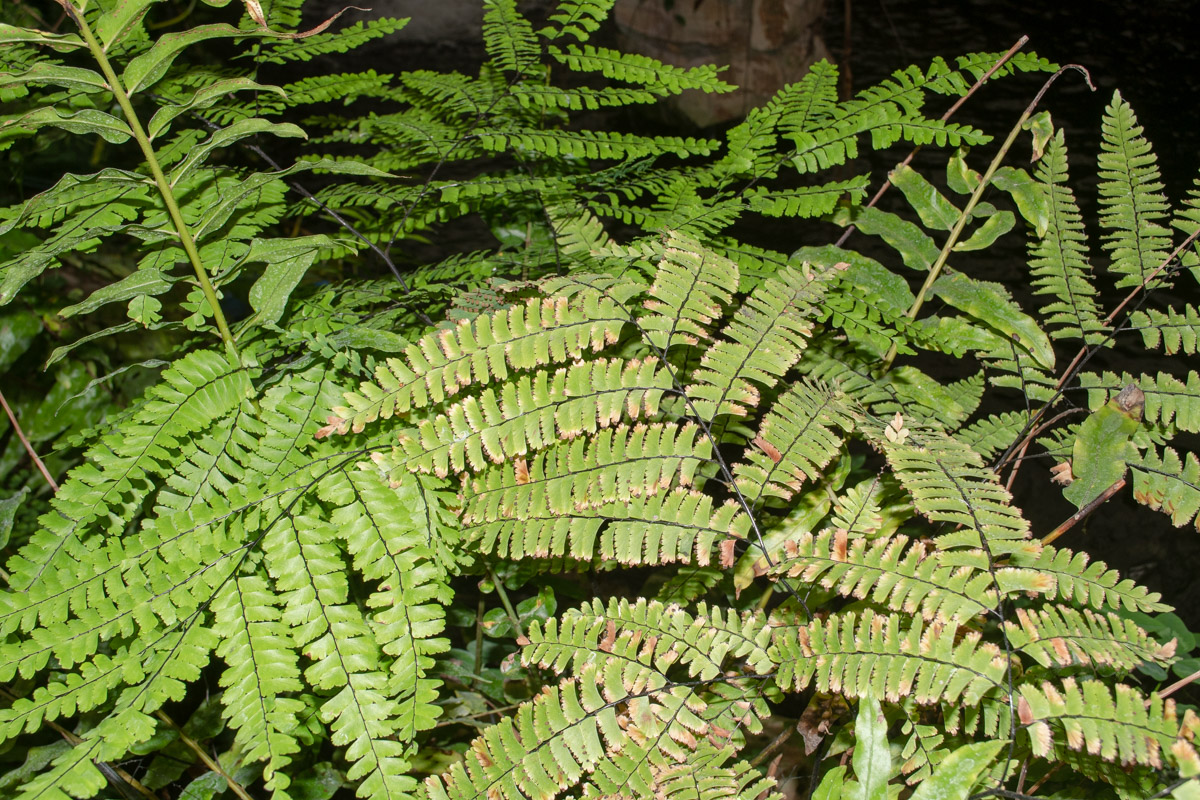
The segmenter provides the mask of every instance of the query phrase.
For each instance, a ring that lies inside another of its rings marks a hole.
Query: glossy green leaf
[[[327,250],[335,244],[325,235],[315,235],[294,239],[254,239],[245,258],[246,263],[265,262],[267,266],[262,275],[253,285],[249,293],[249,303],[256,313],[249,322],[254,325],[275,324],[284,313],[288,298],[322,250]]]
[[[911,800],[966,800],[984,773],[1008,742],[1001,741],[985,741],[968,744],[956,749],[937,764],[930,777],[923,781],[912,795]]]
[[[57,34],[0,23],[0,46],[15,44],[36,45],[47,46],[58,51],[67,51],[87,46],[77,34]]]
[[[248,38],[262,36],[263,32],[243,30],[226,24],[209,24],[176,33],[162,35],[149,50],[128,62],[120,79],[126,91],[132,95],[151,86],[163,76],[183,50],[196,43],[222,38]]]
[[[859,784],[849,792],[849,800],[888,800],[888,783],[893,773],[892,759],[887,736],[888,725],[879,701],[870,694],[864,694],[859,700],[858,712],[855,724],[855,744],[852,759],[852,765]]]
[[[106,53],[112,46],[116,44],[138,24],[152,5],[162,0],[114,0],[105,10],[94,27],[94,33]]]
[[[162,294],[170,289],[174,282],[157,269],[144,269],[135,271],[118,281],[108,284],[94,292],[81,302],[62,309],[60,315],[67,318],[83,313],[89,313],[108,303],[125,301],[137,296]]]
[[[1129,385],[1087,418],[1079,429],[1073,448],[1071,465],[1073,481],[1064,491],[1064,496],[1080,509],[1125,476],[1127,460],[1137,455],[1131,440],[1139,428],[1146,397],[1136,386]]]
[[[18,127],[33,129],[46,126],[61,128],[72,133],[83,134],[95,133],[114,145],[122,143],[132,138],[132,132],[126,123],[114,116],[94,109],[83,109],[66,115],[55,108],[43,107],[17,118],[14,123]]]
[[[180,115],[209,107],[222,98],[239,91],[269,91],[286,98],[286,92],[280,87],[261,84],[247,78],[234,78],[216,82],[197,91],[186,102],[161,107],[153,116],[147,126],[147,134],[152,140],[163,133],[174,119]]]
[[[931,287],[931,295],[941,298],[951,306],[996,329],[1012,339],[1021,347],[1030,353],[1039,364],[1048,369],[1052,369],[1055,362],[1054,350],[1049,339],[1034,319],[1023,313],[1000,284],[976,280],[960,273],[942,275]]]
[[[1010,211],[999,211],[991,216],[965,240],[958,241],[952,249],[956,252],[961,252],[985,249],[993,244],[997,238],[1010,231],[1015,226],[1015,217]]]
[[[926,227],[937,230],[950,231],[958,221],[962,212],[940,193],[936,188],[917,172],[907,165],[900,165],[889,176],[890,182],[901,190]]]
[[[915,297],[904,278],[888,269],[877,261],[854,251],[827,245],[819,247],[803,247],[794,252],[790,260],[823,264],[843,262],[850,264],[850,269],[845,272],[843,280],[868,289],[871,293],[887,303],[894,311],[905,312],[910,308]]]
[[[88,93],[105,92],[109,91],[109,87],[101,74],[92,70],[42,62],[34,65],[23,73],[17,74],[0,73],[0,89],[15,86],[24,86],[46,84]]]
[[[940,249],[928,235],[917,225],[894,214],[873,208],[862,208],[857,210],[852,221],[859,231],[866,234],[877,235],[899,252],[905,265],[916,270],[928,271],[939,255]]]
[[[205,161],[211,152],[234,143],[242,139],[261,133],[269,133],[276,136],[288,138],[307,138],[305,131],[291,123],[274,123],[261,118],[251,118],[238,121],[213,133],[209,138],[191,150],[183,161],[173,169],[168,178],[172,186],[177,185],[181,179]]]
[[[847,766],[837,766],[825,773],[820,783],[812,795],[812,800],[841,800],[844,788],[848,785],[854,785],[853,782],[848,782],[845,776],[847,771]]]
[[[946,173],[948,188],[960,194],[968,195],[976,189],[982,179],[981,174],[967,166],[966,157],[969,152],[969,148],[959,147],[948,161]]]
[[[1008,167],[1002,167],[994,173],[990,183],[1011,195],[1021,216],[1034,228],[1039,239],[1045,236],[1049,226],[1049,200],[1041,184],[1036,181],[1023,169]]]

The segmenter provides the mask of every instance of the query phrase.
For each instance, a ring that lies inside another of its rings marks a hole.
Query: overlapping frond
[[[1052,605],[1039,609],[1016,608],[1016,619],[1007,621],[1005,626],[1009,641],[1015,651],[1028,655],[1044,667],[1110,667],[1127,673],[1144,663],[1167,664],[1175,653],[1175,643],[1161,644],[1151,637],[1134,622],[1109,612],[1095,612],[1089,609],[1078,610],[1067,606]]]

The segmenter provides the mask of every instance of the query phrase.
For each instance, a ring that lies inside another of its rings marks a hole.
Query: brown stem
[[[1122,478],[1103,491],[1100,495],[1089,502],[1042,539],[1042,545],[1048,545],[1071,529],[1075,524],[1084,519],[1126,485],[1126,480]]]
[[[1158,693],[1159,697],[1164,699],[1184,687],[1200,679],[1200,669],[1172,684],[1162,691]],[[1146,703],[1147,707],[1151,702],[1148,698]]]
[[[32,446],[18,422],[14,412],[8,403],[1,389],[0,392],[0,403],[3,407],[14,429],[26,451],[52,490],[57,492],[59,487]]]

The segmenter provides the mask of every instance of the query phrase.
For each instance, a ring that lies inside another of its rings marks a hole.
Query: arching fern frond
[[[1096,612],[1052,605],[1039,609],[1016,608],[1016,620],[1007,620],[1006,627],[1008,638],[1015,651],[1029,655],[1043,667],[1109,667],[1126,673],[1145,663],[1168,664],[1175,653],[1175,642],[1162,646],[1135,623],[1110,612]]]
[[[1181,455],[1172,447],[1163,447],[1160,454],[1156,448],[1150,448],[1139,458],[1129,462],[1132,479],[1134,498],[1140,503],[1169,515],[1174,525],[1181,526],[1195,523],[1200,530],[1200,522],[1196,519],[1200,511],[1200,459],[1192,452],[1186,452]]]

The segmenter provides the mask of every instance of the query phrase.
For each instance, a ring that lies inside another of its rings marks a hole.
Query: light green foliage
[[[475,798],[644,797],[748,800],[779,795],[757,749],[772,720],[800,704],[809,767],[840,757],[813,789],[815,797],[948,799],[1016,787],[1014,764],[1050,787],[1151,794],[1196,773],[1195,718],[1136,685],[1138,668],[1171,667],[1176,650],[1121,613],[1166,611],[1158,596],[1081,553],[1042,544],[1009,489],[1004,470],[1042,446],[1075,469],[1067,497],[1082,507],[1128,471],[1135,498],[1185,524],[1200,513],[1200,464],[1173,436],[1200,431],[1197,375],[1082,372],[1080,364],[1130,329],[1169,354],[1195,352],[1194,307],[1103,309],[1100,279],[1150,296],[1196,258],[1163,259],[1198,224],[1196,193],[1171,210],[1140,126],[1118,94],[1101,122],[1100,233],[1111,269],[1091,270],[1085,226],[1068,182],[1066,139],[1045,113],[1028,121],[1041,162],[1028,171],[974,161],[969,150],[992,137],[924,110],[927,101],[964,95],[1001,55],[981,53],[904,70],[840,102],[837,69],[827,61],[713,138],[639,135],[573,125],[569,112],[644,104],[688,90],[729,91],[715,67],[679,68],[591,43],[612,2],[563,0],[538,30],[510,0],[484,2],[485,61],[477,74],[334,72],[269,86],[256,68],[338,54],[400,28],[398,19],[301,30],[299,0],[254,4],[238,25],[201,18],[170,34],[145,26],[150,0],[99,0],[78,11],[78,35],[0,26],[13,66],[0,73],[0,147],[83,134],[123,154],[97,172],[57,175],[47,189],[0,211],[0,296],[7,371],[45,324],[13,303],[54,287],[52,270],[92,271],[86,292],[56,305],[72,321],[99,320],[49,356],[64,376],[95,343],[156,336],[151,353],[112,369],[161,368],[139,399],[79,438],[81,458],[33,525],[16,485],[0,494],[0,538],[11,542],[0,600],[0,788],[18,798],[91,798],[126,790],[125,764],[152,790],[210,796],[231,781],[254,797]],[[783,253],[739,240],[738,221],[753,217],[824,218],[885,242],[878,259],[829,243]],[[845,172],[862,151],[901,143],[949,148],[944,176],[900,166],[889,178],[909,208],[894,213],[860,205],[872,180]],[[1019,216],[1029,227],[1029,279],[1035,302],[980,273],[976,255],[1013,236]],[[303,149],[299,162],[241,167],[243,152],[282,137]],[[454,253],[458,223],[485,223],[494,246]],[[247,53],[221,67],[188,62],[206,41]],[[1109,408],[1129,383],[1145,394],[1144,415]],[[1052,71],[1049,62],[1019,54],[996,74]],[[1092,417],[1061,416],[1063,392],[1086,393]],[[40,443],[79,429],[31,414]],[[397,279],[325,281],[368,269],[368,256]],[[35,737],[50,722],[68,733],[60,746]],[[423,242],[439,245],[440,261],[419,264]],[[245,300],[246,316],[228,323],[231,301]],[[309,105],[344,103],[316,117]]]

